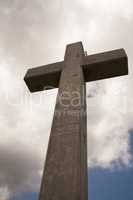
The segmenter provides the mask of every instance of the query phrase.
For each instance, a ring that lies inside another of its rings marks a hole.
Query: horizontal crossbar
[[[36,68],[32,68],[28,70],[24,78],[26,84],[30,91],[31,92],[41,91],[45,89],[45,90],[55,88],[57,88],[59,84],[60,77],[64,62],[58,62],[56,63],[50,64],[43,66],[41,66]]]
[[[104,53],[96,54],[88,56],[85,56],[83,62],[83,69],[85,80],[86,82],[99,80],[102,79],[110,78],[118,76],[127,75],[128,73],[128,61],[126,53],[124,49],[119,49],[117,50],[109,51]]]

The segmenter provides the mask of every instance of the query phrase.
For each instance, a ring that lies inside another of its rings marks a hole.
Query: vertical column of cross
[[[85,88],[83,74],[81,66],[82,58],[84,54],[82,43],[75,43],[77,44],[68,45],[66,51],[64,65],[61,76],[59,86],[59,90],[56,103],[54,117],[50,137],[48,148],[47,155],[43,177],[41,187],[40,196],[39,200],[87,200],[86,189],[86,165],[87,161],[86,154],[86,117],[84,114],[84,119],[82,119],[83,115],[86,109],[85,98],[81,97],[84,95]]]

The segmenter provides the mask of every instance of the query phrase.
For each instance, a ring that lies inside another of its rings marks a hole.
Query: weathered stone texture
[[[28,87],[31,92],[39,91],[45,88],[49,89],[53,87],[59,87],[52,127],[50,137],[47,154],[40,192],[39,200],[87,200],[88,196],[87,191],[88,187],[87,180],[87,138],[86,103],[86,81],[91,81],[128,74],[128,66],[126,52],[122,49],[89,56],[85,56],[82,44],[83,43],[79,42],[73,44],[67,45],[64,61],[28,70],[28,71],[24,79]]]

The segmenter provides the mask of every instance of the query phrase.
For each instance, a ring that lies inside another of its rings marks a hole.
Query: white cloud
[[[88,84],[93,88],[88,88],[88,93],[95,91],[95,96],[94,93],[92,98],[88,98],[87,102],[88,104],[88,162],[89,166],[93,167],[96,166],[100,166],[104,168],[110,168],[119,167],[124,165],[129,168],[132,164],[132,158],[130,146],[130,138],[129,131],[132,127],[132,123],[126,119],[129,114],[131,103],[129,99],[131,98],[130,95],[132,95],[128,89],[127,80],[124,76],[124,78],[119,78],[110,80],[100,81],[97,84],[101,85],[100,88],[94,84]]]
[[[102,110],[103,109],[101,114],[100,116],[97,109],[97,115],[95,110],[95,116],[98,120],[91,120],[91,122],[90,123],[88,119],[88,163],[90,167],[99,166],[104,168],[108,168],[121,167],[121,164],[127,166],[125,167],[130,167],[132,163],[132,156],[130,153],[130,142],[129,137],[128,128],[124,122],[125,120],[125,116],[121,115],[123,114],[116,111],[118,110],[113,110],[109,109],[108,112],[103,106]],[[90,114],[89,119],[91,116]]]
[[[96,14],[94,15],[100,15],[104,16],[109,15],[109,17],[115,17],[119,16],[124,17],[128,19],[130,19],[132,16],[133,12],[132,10],[133,4],[132,0],[120,0],[114,1],[116,0],[102,0],[98,1],[94,0],[78,0],[79,3],[82,8],[90,9],[91,11],[92,12]]]
[[[7,187],[0,187],[0,199],[3,200],[9,200],[10,194]]]

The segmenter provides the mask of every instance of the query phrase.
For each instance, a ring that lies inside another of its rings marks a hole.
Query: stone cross
[[[37,68],[33,68],[28,70],[24,79],[30,91],[34,92],[52,88],[59,88],[56,103],[52,127],[49,142],[41,186],[39,197],[39,200],[88,200],[87,167],[87,132],[86,109],[86,82],[119,76],[128,74],[128,65],[127,56],[124,49],[120,49],[103,53],[87,56],[84,52],[82,42],[79,42],[67,45],[64,61],[46,65]],[[44,121],[48,114],[44,115]]]

